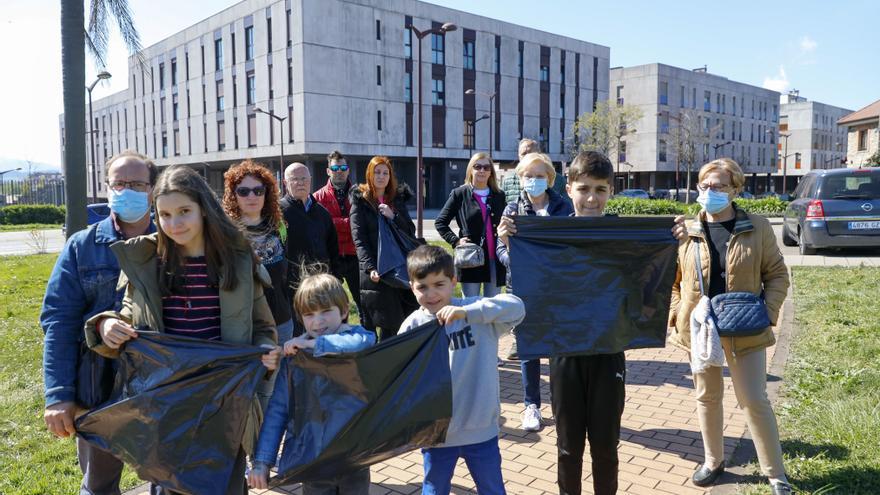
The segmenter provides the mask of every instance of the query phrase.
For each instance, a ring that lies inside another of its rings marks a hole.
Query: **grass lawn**
[[[796,334],[784,375],[783,397],[776,409],[779,420],[787,474],[799,493],[854,495],[880,494],[880,297],[880,268],[830,268],[794,267],[793,272]],[[746,494],[769,493],[768,485],[748,487]]]
[[[40,230],[61,229],[63,225],[59,224],[28,224],[14,225],[0,224],[0,232],[12,232],[23,231]]]

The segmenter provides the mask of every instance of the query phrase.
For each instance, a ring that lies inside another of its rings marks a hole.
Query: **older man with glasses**
[[[300,282],[300,269],[303,264],[322,263],[328,265],[331,273],[340,278],[338,265],[339,249],[336,230],[330,214],[311,194],[312,182],[311,172],[306,165],[296,162],[286,168],[284,178],[288,193],[280,202],[283,218],[287,225],[288,232],[286,252],[290,268],[288,279],[290,290],[288,301],[292,301],[292,297]],[[294,337],[302,333],[302,325],[295,319]]]

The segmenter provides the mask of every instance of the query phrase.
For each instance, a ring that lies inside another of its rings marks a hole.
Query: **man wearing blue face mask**
[[[109,247],[115,242],[156,231],[150,216],[151,194],[158,172],[150,158],[132,151],[123,151],[107,161],[107,189],[111,215],[102,221],[71,235],[57,260],[48,282],[39,321],[45,335],[43,352],[45,400],[44,420],[50,432],[63,439],[75,435],[74,420],[75,412],[82,407],[84,389],[95,384],[79,383],[80,370],[84,322],[97,313],[120,308],[124,290],[116,290],[120,271],[117,260]],[[80,493],[94,495],[120,494],[119,483],[123,464],[113,456],[77,438],[78,458],[83,477]]]

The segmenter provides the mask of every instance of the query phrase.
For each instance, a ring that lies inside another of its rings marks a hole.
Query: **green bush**
[[[650,200],[630,198],[613,198],[608,201],[605,211],[609,214],[626,215],[681,215],[696,216],[701,207],[696,203],[687,204],[670,200]],[[735,200],[737,206],[748,212],[768,216],[782,216],[788,203],[777,198],[751,199],[744,199],[740,198]]]
[[[64,222],[65,216],[65,210],[64,206],[45,205],[9,205],[11,206],[0,207],[0,224],[12,225],[31,224],[60,224]]]

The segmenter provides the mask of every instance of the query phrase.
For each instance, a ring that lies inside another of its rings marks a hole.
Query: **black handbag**
[[[764,299],[749,292],[726,292],[710,298],[710,316],[714,319],[719,337],[742,337],[758,335],[771,325]],[[695,266],[698,274],[701,295],[706,295],[700,260],[700,242],[695,240],[697,247],[694,251]]]

